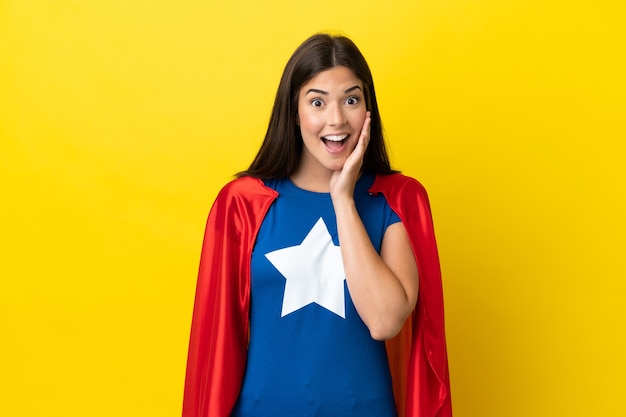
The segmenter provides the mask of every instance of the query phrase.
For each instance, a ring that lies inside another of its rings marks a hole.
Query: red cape
[[[183,417],[228,417],[239,395],[246,363],[249,329],[250,275],[250,259],[257,233],[268,210],[278,193],[264,185],[261,180],[249,177],[243,177],[230,182],[220,192],[209,214],[203,243],[191,330],[183,406]],[[386,343],[399,417],[452,417],[451,400],[444,324],[442,282],[430,208],[426,192],[420,182],[400,174],[377,176],[369,192],[384,195],[392,209],[399,215],[409,234],[418,266],[420,284],[417,305],[398,335]]]

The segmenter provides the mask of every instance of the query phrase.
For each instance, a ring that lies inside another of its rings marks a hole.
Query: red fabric
[[[233,181],[224,187],[216,199],[208,218],[201,257],[190,339],[183,405],[183,417],[228,417],[239,395],[245,368],[249,330],[250,258],[258,230],[268,209],[278,194],[257,179],[245,177]],[[424,188],[416,181],[399,173],[388,176],[377,176],[370,192],[383,194],[404,223],[412,242],[420,277],[420,293],[415,311],[405,324],[399,335],[386,343],[394,384],[394,391],[400,417],[451,417],[450,393],[443,316],[443,301],[440,270],[428,199]]]
[[[415,310],[405,323],[399,335],[386,342],[399,417],[452,417],[447,352],[445,337],[442,281],[438,254],[429,202],[426,190],[418,181],[400,174],[387,176],[377,176],[370,192],[383,194],[390,206],[400,217],[409,235],[418,267],[419,277],[419,296]]]

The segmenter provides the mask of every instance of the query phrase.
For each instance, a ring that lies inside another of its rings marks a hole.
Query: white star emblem
[[[266,257],[286,279],[281,316],[282,317],[314,302],[345,319],[345,310],[344,287],[345,274],[339,246],[334,245],[330,234],[322,218],[320,218],[309,232],[300,245],[289,247],[271,252],[265,255]]]

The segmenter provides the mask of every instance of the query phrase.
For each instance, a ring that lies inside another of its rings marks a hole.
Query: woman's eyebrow
[[[325,91],[317,89],[312,88],[307,91],[305,95],[307,95],[310,93],[315,93],[323,95],[328,95],[329,93]],[[351,87],[344,91],[344,95],[345,94],[349,93],[357,89],[361,90],[361,87],[357,85]]]
[[[329,93],[325,91],[317,89],[309,89],[305,95],[308,95],[310,93],[315,93],[324,95],[328,95]]]

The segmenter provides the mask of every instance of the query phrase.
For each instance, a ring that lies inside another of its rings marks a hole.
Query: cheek
[[[324,124],[322,119],[320,116],[312,114],[306,114],[306,111],[304,114],[300,114],[300,128],[303,133],[306,132],[313,134],[317,134],[323,127]]]
[[[352,117],[350,117],[350,123],[354,129],[360,130],[362,127],[365,121],[366,114],[366,110],[364,109],[361,111],[359,111],[352,114]]]

